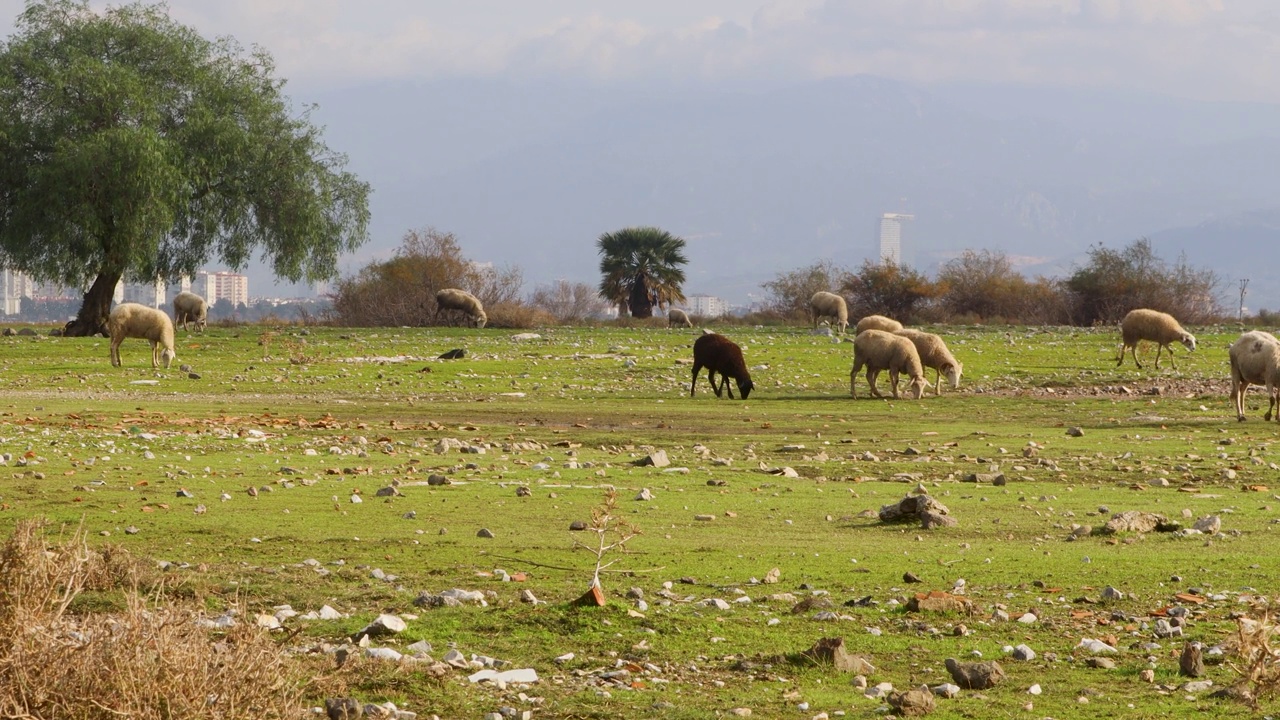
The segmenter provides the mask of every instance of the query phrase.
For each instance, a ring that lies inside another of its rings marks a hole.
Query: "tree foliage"
[[[476,264],[466,258],[455,236],[432,228],[407,232],[394,256],[387,260],[373,262],[358,271],[356,275],[338,280],[331,298],[336,322],[348,326],[425,326],[441,324],[448,320],[437,311],[435,293],[443,288],[459,288],[474,294],[485,306],[490,326],[504,326],[500,310],[505,305],[518,305],[523,280],[521,272],[515,268],[500,270]]]
[[[806,267],[791,271],[780,273],[774,279],[763,284],[768,297],[765,309],[786,318],[797,320],[809,318],[809,302],[815,293],[821,291],[832,291],[848,285],[852,277],[851,272],[829,260],[823,260]]]
[[[131,4],[95,12],[86,0],[30,0],[17,22],[18,31],[0,46],[0,264],[26,272],[38,280],[89,288],[70,334],[87,334],[102,328],[116,282],[122,278],[144,281],[191,276],[212,257],[239,269],[259,250],[278,276],[292,281],[328,279],[336,274],[337,258],[367,240],[369,186],[344,169],[346,158],[328,149],[305,113],[295,114],[270,56],[259,48],[247,53],[232,39],[208,40],[169,18],[163,5]]]
[[[654,306],[664,308],[671,303],[685,300],[682,288],[685,279],[683,267],[688,262],[684,252],[686,241],[656,227],[630,227],[601,235],[597,242],[597,248],[601,257],[600,268],[603,278],[599,287],[600,297],[618,305],[621,313],[629,311],[632,317],[647,318],[652,316]]]
[[[939,294],[940,289],[923,274],[907,265],[866,260],[856,273],[849,276],[841,287],[841,292],[850,302],[850,320],[870,314],[883,314],[905,322],[912,321],[924,303]]]
[[[1193,323],[1209,322],[1220,313],[1217,295],[1221,281],[1212,270],[1192,268],[1183,255],[1171,266],[1156,255],[1149,239],[1142,237],[1119,251],[1097,244],[1090,249],[1088,262],[1073,273],[1063,284],[1072,295],[1075,322],[1086,325],[1117,323],[1129,311],[1136,308],[1148,308],[1170,313],[1184,322]]]

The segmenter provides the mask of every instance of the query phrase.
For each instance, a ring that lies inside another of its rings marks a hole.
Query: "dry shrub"
[[[1261,698],[1275,696],[1280,687],[1280,652],[1271,644],[1277,632],[1270,610],[1264,607],[1255,607],[1249,616],[1236,618],[1237,630],[1225,643],[1231,659],[1228,664],[1241,677],[1235,686],[1237,691],[1234,695],[1256,709]]]
[[[46,547],[43,523],[23,519],[0,551],[0,716],[32,718],[132,718],[136,720],[179,718],[282,718],[303,716],[299,678],[264,631],[244,623],[220,632],[203,627],[195,610],[173,606],[149,607],[135,589],[127,592],[124,612],[75,616],[66,611],[78,594],[92,584],[101,585],[135,579],[138,566],[123,556],[110,557],[87,546],[82,528],[52,547]]]
[[[544,310],[518,302],[501,302],[485,307],[488,320],[485,327],[523,329],[556,325],[556,319],[549,313]]]

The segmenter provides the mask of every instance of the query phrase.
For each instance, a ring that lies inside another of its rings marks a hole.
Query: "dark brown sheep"
[[[721,335],[715,334],[706,334],[699,337],[693,345],[694,358],[690,396],[693,397],[698,375],[702,368],[706,366],[708,379],[717,397],[722,397],[722,389],[727,390],[730,399],[734,399],[732,391],[727,384],[728,378],[734,378],[744,401],[754,387],[739,346]],[[721,381],[718,387],[715,379],[717,373],[721,374]]]

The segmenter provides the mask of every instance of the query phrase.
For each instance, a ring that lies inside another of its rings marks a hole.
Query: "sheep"
[[[1243,334],[1229,347],[1229,358],[1231,377],[1231,396],[1236,408],[1238,421],[1244,421],[1244,395],[1250,383],[1266,386],[1269,402],[1268,409],[1264,415],[1264,420],[1271,420],[1273,409],[1280,409],[1280,341],[1272,334],[1261,331],[1251,331]],[[1276,418],[1280,422],[1280,411],[1276,411]]]
[[[479,299],[473,295],[463,290],[452,288],[446,288],[437,292],[435,296],[439,310],[458,310],[466,313],[476,328],[483,328],[487,322],[487,316]]]
[[[188,330],[188,320],[194,322],[197,330],[203,331],[207,324],[208,305],[205,299],[191,292],[184,291],[177,294],[173,301],[174,324],[180,323],[184,330]]]
[[[882,315],[871,315],[863,317],[859,320],[856,326],[856,334],[859,334],[866,330],[878,330],[890,333],[893,333],[903,329],[902,323]]]
[[[822,317],[833,317],[836,332],[842,334],[846,331],[848,324],[848,312],[845,299],[839,295],[823,291],[819,291],[812,296],[810,302],[810,316],[816,329]]]
[[[699,336],[693,345],[694,357],[690,397],[693,397],[698,375],[703,367],[707,367],[707,377],[717,397],[721,397],[722,389],[727,390],[730,399],[734,399],[732,389],[726,384],[729,378],[735,379],[743,400],[747,399],[754,386],[739,346],[721,335],[712,333]],[[721,374],[721,382],[718,388],[715,380],[716,372]]]
[[[692,323],[687,313],[683,310],[675,308],[670,308],[667,313],[668,321],[668,328],[678,325],[682,325],[691,328]]]
[[[1167,348],[1169,352],[1171,365],[1176,369],[1171,343],[1180,342],[1192,352],[1196,347],[1196,340],[1193,335],[1185,331],[1171,315],[1148,309],[1136,309],[1129,312],[1121,322],[1122,343],[1118,360],[1117,368],[1123,363],[1125,349],[1130,348],[1135,364],[1140,370],[1141,366],[1136,356],[1136,348],[1139,341],[1148,340],[1158,344],[1155,366],[1158,370],[1161,351]]]
[[[893,334],[908,338],[915,346],[923,367],[935,369],[937,373],[935,385],[935,395],[941,396],[941,377],[945,374],[953,389],[958,389],[962,371],[962,364],[955,359],[941,337],[935,334],[912,329],[902,329]]]
[[[854,362],[850,374],[851,396],[856,399],[856,376],[863,367],[867,368],[866,376],[872,397],[883,397],[876,388],[876,379],[880,371],[889,369],[893,396],[898,399],[898,383],[900,373],[905,372],[911,379],[910,385],[913,399],[920,399],[924,390],[929,384],[924,376],[919,354],[911,340],[885,331],[871,329],[858,332],[854,341]]]
[[[115,368],[121,366],[119,347],[125,338],[137,338],[150,340],[152,350],[152,367],[157,368],[161,360],[166,370],[176,357],[174,349],[174,327],[168,315],[160,310],[135,303],[122,303],[112,310],[108,317],[107,326],[110,337],[110,361]]]

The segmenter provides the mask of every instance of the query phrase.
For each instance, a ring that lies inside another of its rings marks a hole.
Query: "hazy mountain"
[[[876,254],[878,219],[882,212],[913,213],[904,243],[907,260],[926,271],[965,248],[993,248],[1027,259],[1029,273],[1067,273],[1093,242],[1118,247],[1146,235],[1170,261],[1183,250],[1194,263],[1215,267],[1224,278],[1250,277],[1248,306],[1280,308],[1280,279],[1266,268],[1280,224],[1275,204],[1280,176],[1280,107],[1193,102],[1164,97],[1074,90],[965,85],[918,87],[866,75],[751,92],[727,87],[664,89],[576,84],[520,84],[497,80],[457,80],[358,87],[320,96],[313,119],[325,125],[328,144],[349,154],[352,169],[373,184],[374,242],[348,265],[350,271],[395,247],[407,229],[429,225],[458,234],[469,257],[523,268],[528,287],[560,277],[596,282],[595,237],[627,225],[655,224],[690,240],[687,292],[716,294],[740,303],[776,274],[826,257],[851,267]]]

